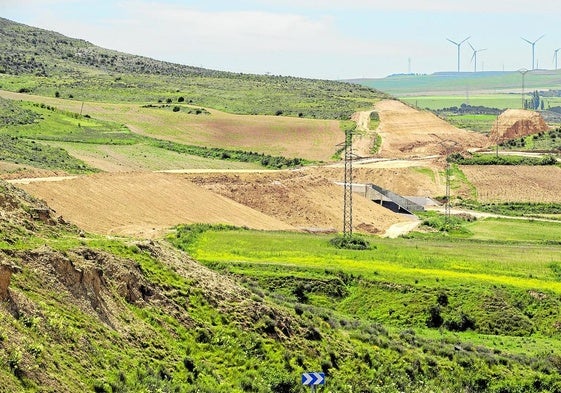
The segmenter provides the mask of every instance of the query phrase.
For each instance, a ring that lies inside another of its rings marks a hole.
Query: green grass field
[[[435,95],[413,96],[405,96],[400,98],[405,102],[422,109],[429,109],[433,110],[446,108],[454,106],[458,107],[462,104],[468,104],[474,106],[483,106],[491,108],[506,109],[522,109],[522,99],[520,93],[504,94],[464,94],[454,95]],[[545,107],[552,106],[561,106],[561,97],[544,97]],[[530,97],[527,93],[526,100]]]

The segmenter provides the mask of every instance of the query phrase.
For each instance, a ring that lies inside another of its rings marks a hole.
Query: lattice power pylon
[[[344,177],[344,200],[343,223],[343,236],[348,238],[352,237],[353,226],[352,223],[352,196],[353,192],[352,188],[353,178],[352,164],[353,158],[353,149],[352,142],[353,134],[352,130],[346,130],[344,157],[345,162]]]

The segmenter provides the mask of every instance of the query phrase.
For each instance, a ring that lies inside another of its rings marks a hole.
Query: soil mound
[[[457,128],[427,111],[420,111],[410,107],[401,102],[393,100],[384,100],[377,103],[375,108],[380,118],[380,124],[377,131],[382,136],[382,145],[379,156],[397,158],[446,154],[450,151],[465,151],[470,149],[487,147],[489,143],[488,138],[482,134]]]
[[[342,231],[343,190],[342,186],[336,185],[334,181],[342,181],[343,171],[334,169],[325,172],[321,169],[310,168],[305,170],[270,173],[217,174],[213,175],[192,175],[191,180],[202,187],[226,197],[300,229],[314,232],[325,231]],[[356,194],[353,200],[353,226],[357,231],[378,234],[382,234],[393,224],[408,220],[402,216],[394,213]]]
[[[490,135],[490,141],[494,143],[501,143],[508,140],[515,139],[529,135],[536,134],[540,132],[548,130],[548,126],[542,117],[538,112],[518,109],[508,109],[499,116],[496,123],[492,127]]]

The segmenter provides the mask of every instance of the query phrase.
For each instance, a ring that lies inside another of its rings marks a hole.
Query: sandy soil
[[[182,223],[222,223],[266,230],[304,230],[316,232],[342,231],[342,187],[335,185],[331,179],[321,174],[321,168],[295,171],[188,174],[154,173],[100,174],[75,178],[48,178],[43,181],[19,180],[17,185],[33,195],[46,201],[59,215],[88,231],[105,234],[114,234],[149,238],[162,236],[171,226]],[[395,214],[355,194],[353,206],[353,224],[357,231],[378,234],[382,234],[394,224],[408,220],[401,215]],[[328,173],[338,180],[343,175],[332,171]]]
[[[129,174],[100,174],[53,182],[37,182],[18,185],[31,194],[44,200],[60,215],[87,231],[105,234],[116,234],[151,238],[162,235],[170,226],[183,223],[221,223],[266,230],[294,230],[295,228],[286,223],[199,187],[189,181],[182,175],[139,173]]]
[[[445,154],[447,150],[454,151],[486,147],[489,143],[487,137],[481,134],[456,128],[429,112],[416,110],[398,101],[392,100],[382,100],[374,106],[380,117],[380,125],[377,131],[382,137],[382,145],[379,156],[392,158],[415,157],[438,154]]]
[[[371,149],[374,143],[374,139],[376,134],[375,130],[372,130],[369,128],[370,124],[370,114],[374,111],[373,110],[356,112],[352,117],[352,120],[356,122],[357,126],[356,130],[358,131],[357,135],[353,139],[353,152],[357,155],[361,157],[367,157],[372,156]]]
[[[289,224],[300,229],[315,231],[342,231],[342,215],[343,191],[342,187],[334,184],[334,180],[342,180],[343,172],[334,170],[326,172],[321,168],[311,168],[306,170],[279,172],[271,174],[254,174],[250,173],[205,175],[206,176],[191,175],[190,179],[200,186],[236,201]],[[391,225],[408,220],[404,217],[394,213],[356,194],[353,200],[353,226],[358,231],[379,234],[383,234]]]
[[[471,183],[476,187],[478,194],[478,199],[482,202],[561,202],[561,183],[558,181],[561,176],[561,168],[554,166],[462,166],[461,168]]]

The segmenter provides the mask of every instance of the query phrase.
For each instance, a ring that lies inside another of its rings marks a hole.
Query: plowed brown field
[[[279,220],[197,186],[180,175],[153,173],[132,173],[130,174],[101,174],[54,182],[37,182],[17,185],[33,195],[46,201],[58,214],[87,231],[105,234],[114,234],[147,237],[159,236],[171,226],[183,223],[220,223],[266,230],[295,230],[295,228]]]
[[[405,157],[424,156],[438,154],[445,154],[447,149],[455,151],[486,147],[489,143],[487,137],[478,133],[460,129],[453,126],[429,112],[416,110],[398,101],[392,100],[384,100],[376,103],[375,108],[380,118],[380,125],[376,131],[382,136],[382,145],[379,155],[383,157],[398,158]]]
[[[267,230],[342,231],[342,188],[315,170],[302,170],[267,173],[211,174],[173,174],[155,173],[99,174],[54,182],[34,182],[18,185],[33,195],[46,201],[58,214],[88,231],[106,234],[117,234],[144,237],[159,236],[171,226],[182,223],[221,223]],[[391,225],[408,220],[357,195],[354,199],[353,213],[355,229],[363,232],[383,234]]]
[[[559,180],[561,177],[561,168],[554,166],[462,166],[461,169],[467,177],[467,178],[477,190],[478,200],[482,202],[561,202],[561,184]]]

